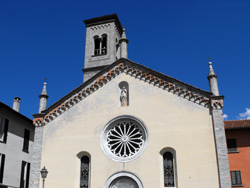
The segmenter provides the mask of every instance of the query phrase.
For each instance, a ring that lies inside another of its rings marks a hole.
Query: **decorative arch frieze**
[[[90,28],[92,30],[96,30],[106,28],[110,26],[110,24],[101,24],[103,25],[94,26]]]
[[[35,127],[42,127],[44,125],[43,120],[44,119],[35,119],[34,122]]]
[[[85,88],[80,91],[72,96],[70,98],[63,102],[53,110],[45,115],[43,121],[41,121],[44,125],[48,123],[81,101],[106,84],[118,75],[124,73],[130,76],[153,85],[157,87],[172,93],[178,96],[205,107],[209,107],[209,98],[206,97],[199,94],[194,93],[186,88],[183,88],[171,82],[165,80],[153,75],[142,71],[135,68],[124,63],[120,63],[99,77]],[[223,101],[214,101],[211,106],[218,108],[223,106]]]
[[[220,100],[211,100],[211,105],[214,110],[221,110],[223,107],[223,100],[222,99]]]

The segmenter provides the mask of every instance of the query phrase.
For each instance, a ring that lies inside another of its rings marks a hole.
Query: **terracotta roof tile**
[[[244,120],[236,120],[224,121],[225,125],[225,129],[239,129],[250,128],[250,119],[246,120],[246,119]]]

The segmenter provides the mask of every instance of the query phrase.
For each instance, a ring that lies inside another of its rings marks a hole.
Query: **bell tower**
[[[86,27],[86,34],[85,55],[85,59],[83,73],[84,71],[84,82],[86,81],[100,71],[120,58],[120,40],[122,35],[123,29],[121,24],[116,13],[111,15],[108,15],[100,17],[84,20]]]

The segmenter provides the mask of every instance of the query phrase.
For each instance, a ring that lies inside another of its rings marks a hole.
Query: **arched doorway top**
[[[105,185],[104,188],[117,188],[121,187],[126,188],[143,188],[142,182],[140,180],[137,176],[129,172],[128,172],[122,171],[124,172],[119,172],[114,174],[111,176],[110,176]]]

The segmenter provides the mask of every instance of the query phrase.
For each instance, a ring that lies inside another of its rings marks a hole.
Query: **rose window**
[[[104,151],[108,156],[114,160],[123,162],[132,160],[141,154],[145,147],[147,134],[146,133],[146,129],[143,123],[137,119],[133,117],[127,116],[122,116],[124,117],[120,117],[116,118],[110,122],[108,124],[105,128],[102,137],[102,146]]]

